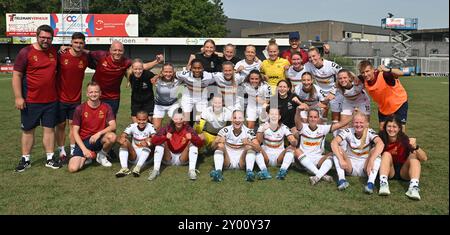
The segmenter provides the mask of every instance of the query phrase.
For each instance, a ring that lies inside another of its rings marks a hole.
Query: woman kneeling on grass
[[[409,138],[402,130],[402,124],[400,120],[394,116],[390,116],[385,121],[383,129],[379,134],[385,145],[384,152],[383,151],[380,172],[380,186],[379,195],[386,196],[390,194],[388,179],[410,180],[409,187],[405,195],[414,200],[420,200],[421,198],[419,192],[419,181],[421,170],[421,162],[427,160],[427,155],[417,144],[415,138]]]

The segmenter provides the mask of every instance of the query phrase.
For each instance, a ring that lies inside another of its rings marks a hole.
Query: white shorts
[[[202,93],[202,95],[197,97],[193,98],[185,94],[183,94],[181,101],[181,107],[184,113],[185,112],[192,112],[193,110],[194,104],[197,112],[201,112],[207,108],[208,107],[208,103],[206,95],[208,93]]]
[[[239,110],[245,110],[243,109],[244,105],[244,98],[233,95],[225,95],[224,98],[224,106],[230,110],[230,111]]]
[[[225,144],[225,148],[227,153],[230,160],[230,164],[228,168],[226,169],[240,169],[239,162],[242,154],[244,150],[244,148],[238,149],[232,148],[226,145]]]
[[[146,151],[148,152],[148,155],[150,155],[151,151],[148,147],[138,147],[133,145],[134,150],[136,154],[136,159],[134,160],[129,160],[128,162],[133,165],[137,164],[137,163],[139,160],[143,152]],[[144,163],[144,164],[145,165],[147,162]]]
[[[167,113],[169,117],[172,117],[175,110],[179,108],[180,106],[178,102],[175,103],[169,106],[155,105],[153,113],[153,118],[164,118],[165,115],[167,111]]]
[[[340,113],[342,110],[342,105],[344,98],[341,93],[336,93],[335,97],[334,99],[330,101],[330,106],[331,112],[336,112]]]
[[[169,161],[163,161],[165,165],[179,166],[183,165],[187,165],[188,164],[188,160],[187,162],[181,162],[180,157],[181,157],[181,153],[174,153],[170,152],[171,156],[171,160]]]
[[[248,121],[255,121],[259,118],[261,117],[261,113],[264,111],[262,106],[258,106],[256,107],[252,105],[253,106],[249,105],[248,104],[246,112],[247,120]],[[260,122],[264,122],[267,120],[260,120]]]
[[[367,177],[367,175],[364,170],[364,166],[367,159],[368,158],[363,158],[357,159],[353,158],[349,158],[351,162],[352,166],[352,171],[350,175],[353,176],[363,177]]]
[[[344,99],[342,103],[342,110],[341,114],[344,115],[352,115],[356,107],[359,111],[360,111],[366,115],[370,115],[370,100],[368,96],[364,93],[365,94],[361,95],[355,100]]]
[[[264,145],[263,144],[262,148],[267,155],[269,160],[268,166],[278,166],[277,162],[279,157],[284,150],[284,146],[283,148],[271,148]],[[261,154],[261,155],[263,154],[259,153],[257,154]]]

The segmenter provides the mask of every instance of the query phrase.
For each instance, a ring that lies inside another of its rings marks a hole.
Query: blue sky
[[[380,25],[381,19],[387,17],[388,12],[394,14],[394,17],[409,18],[418,18],[419,22],[418,29],[443,28],[449,28],[449,0],[334,0],[253,0],[222,0],[225,13],[229,18],[233,18],[273,22],[284,23],[295,23],[322,20],[332,20],[373,25]]]

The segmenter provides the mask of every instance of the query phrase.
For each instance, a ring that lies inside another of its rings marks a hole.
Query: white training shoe
[[[320,180],[321,179],[316,176],[311,176],[310,178],[309,176],[309,180],[311,184],[312,185],[313,185],[317,184]]]
[[[110,167],[112,166],[111,162],[108,161],[105,155],[99,152],[97,155],[96,161],[102,165],[102,166],[106,167]]]
[[[329,175],[325,175],[321,178],[326,182],[333,182],[333,177]]]
[[[390,195],[389,185],[388,184],[384,182],[380,182],[379,195],[382,196],[386,196]]]
[[[198,170],[194,169],[193,170],[189,170],[188,175],[190,180],[196,180],[197,178],[197,172],[199,172]]]
[[[411,199],[416,200],[421,200],[421,198],[419,192],[420,191],[419,187],[415,186],[411,187],[410,187],[406,193],[405,192],[406,196],[407,196]]]
[[[148,180],[152,181],[152,180],[156,179],[157,175],[158,177],[160,173],[158,170],[152,170],[150,173],[149,178],[148,176]]]

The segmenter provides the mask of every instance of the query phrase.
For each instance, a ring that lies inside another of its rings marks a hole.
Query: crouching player
[[[128,161],[135,165],[132,172],[135,177],[139,177],[142,168],[151,152],[151,139],[156,132],[152,124],[148,122],[149,114],[145,111],[138,111],[135,117],[137,122],[129,125],[123,132],[120,137],[118,141],[121,146],[119,150],[119,156],[121,167],[121,169],[116,173],[116,177],[123,177],[131,173],[128,167]],[[131,143],[128,138],[129,136],[133,137]]]
[[[196,168],[198,153],[198,149],[203,145],[203,141],[200,138],[189,125],[185,123],[184,117],[181,109],[178,109],[173,115],[170,123],[165,127],[160,129],[150,142],[155,145],[154,160],[154,167],[149,176],[148,180],[153,181],[160,173],[161,162],[163,161],[165,165],[176,165],[176,166],[189,164],[189,168],[188,175],[190,180],[197,180]]]
[[[205,151],[209,150],[217,135],[219,131],[227,125],[231,119],[232,112],[227,108],[223,106],[223,100],[221,96],[214,96],[212,99],[212,105],[207,108],[201,114],[201,118],[199,124],[195,125],[195,129],[201,138],[205,141],[204,146]]]
[[[283,180],[286,176],[290,165],[294,162],[294,152],[297,141],[287,126],[281,123],[281,115],[280,111],[277,107],[273,107],[267,106],[269,121],[259,127],[257,133],[257,138],[259,142],[263,143],[260,153],[256,157],[256,162],[261,171],[257,175],[259,179],[268,179],[272,178],[269,173],[266,167],[266,163],[270,166],[281,166],[277,176],[277,179]],[[285,136],[289,142],[290,146],[285,149],[284,144],[284,140]]]
[[[215,149],[214,156],[214,161],[215,169],[210,172],[213,181],[219,182],[223,180],[222,170],[223,168],[230,169],[242,169],[246,168],[246,180],[251,182],[255,180],[255,175],[253,171],[256,156],[256,152],[260,152],[260,146],[254,135],[253,130],[248,128],[243,124],[244,120],[244,115],[243,111],[235,110],[232,115],[232,125],[222,128],[219,132],[213,144],[213,148]]]
[[[112,164],[107,160],[107,153],[116,141],[116,136],[113,131],[116,129],[116,123],[113,111],[109,105],[100,101],[100,97],[101,93],[99,85],[95,82],[90,82],[87,87],[87,94],[88,100],[84,103],[78,106],[75,110],[72,123],[73,127],[73,132],[76,143],[73,156],[70,160],[68,166],[69,172],[77,172],[86,164],[90,163],[92,158],[96,158],[97,162],[106,167],[111,167]]]
[[[328,155],[324,155],[324,147],[325,139],[327,134],[341,128],[349,123],[351,119],[350,119],[345,123],[338,122],[331,125],[327,125],[317,124],[322,121],[318,109],[309,109],[307,112],[307,123],[302,123],[300,112],[302,112],[300,105],[297,109],[295,119],[300,138],[299,148],[297,149],[295,154],[298,158],[300,164],[304,166],[308,171],[314,175],[309,178],[311,184],[314,185],[318,183],[322,179],[327,182],[332,182],[333,180],[331,176],[327,175],[327,173],[332,167],[333,163],[331,157]]]
[[[384,148],[384,144],[381,138],[376,134],[374,130],[368,127],[369,123],[365,115],[361,112],[356,112],[353,117],[353,127],[345,129],[338,134],[331,142],[331,147],[334,154],[334,161],[337,173],[339,178],[338,187],[339,190],[343,190],[349,186],[349,184],[345,178],[345,174],[362,177],[368,176],[367,184],[364,189],[365,193],[372,194],[374,191],[374,184],[381,162],[381,154]],[[345,141],[347,145],[345,151],[339,146],[342,141]]]

